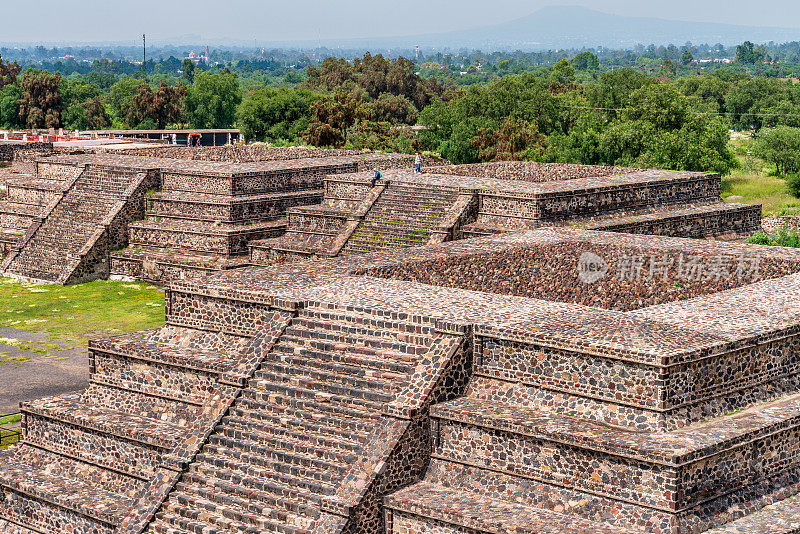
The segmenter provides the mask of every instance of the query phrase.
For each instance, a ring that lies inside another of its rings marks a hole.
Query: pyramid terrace
[[[127,246],[107,248],[107,273],[167,282],[165,327],[90,342],[90,387],[84,392],[23,403],[23,442],[0,454],[0,533],[202,534],[243,532],[405,534],[795,532],[800,506],[800,348],[800,250],[742,244],[741,239],[760,228],[760,207],[722,203],[716,174],[524,163],[429,167],[423,175],[410,173],[402,156],[337,154],[232,163],[190,159],[191,151],[162,156],[85,154],[37,158],[37,181],[56,175],[79,181],[88,174],[141,177],[141,210],[126,219]],[[372,167],[385,169],[373,187]],[[273,235],[258,232],[282,225]]]

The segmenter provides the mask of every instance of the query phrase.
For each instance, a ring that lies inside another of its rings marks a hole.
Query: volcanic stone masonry
[[[412,156],[296,148],[257,148],[221,147],[199,151],[183,148],[174,154],[193,159],[165,159],[152,156],[175,146],[135,151],[151,157],[114,154],[61,154],[35,160],[35,178],[20,176],[5,180],[8,199],[0,202],[0,246],[5,257],[0,269],[3,274],[31,281],[55,283],[75,283],[116,274],[160,281],[239,267],[248,263],[248,241],[282,235],[286,224],[281,220],[289,207],[319,202],[323,175],[412,164]],[[240,163],[212,161],[229,156]],[[130,242],[132,246],[110,256],[111,251],[125,248]],[[11,167],[22,172],[30,169]]]
[[[0,454],[0,532],[95,533],[429,533],[698,532],[720,526],[722,532],[794,532],[795,496],[800,490],[800,303],[800,251],[774,247],[551,227],[368,254],[303,260],[172,282],[166,292],[166,327],[90,343],[91,385],[85,392],[24,403],[22,444]]]
[[[281,238],[250,241],[250,263],[267,265],[309,257],[329,257],[428,244],[477,236],[549,226],[572,226],[632,233],[703,238],[740,238],[760,230],[760,206],[724,203],[720,197],[721,180],[718,174],[639,170],[609,167],[512,162],[428,168],[422,175],[405,170],[388,170],[374,188],[369,174],[329,176],[325,180],[325,193],[321,204],[289,209],[287,231]]]

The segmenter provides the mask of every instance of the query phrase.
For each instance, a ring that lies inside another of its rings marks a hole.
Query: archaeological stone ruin
[[[415,175],[406,156],[285,151],[235,153],[228,149],[144,154],[52,154],[35,157],[35,177],[9,178],[5,214],[30,209],[32,222],[10,246],[2,268],[11,277],[65,283],[112,274],[166,283],[166,324],[162,328],[92,341],[89,346],[90,384],[86,391],[22,403],[23,440],[0,454],[0,532],[74,534],[357,533],[361,534],[786,533],[798,531],[800,466],[800,250],[743,244],[761,226],[760,207],[723,203],[717,174],[525,163],[430,167]],[[384,169],[373,186],[374,168]],[[56,194],[46,197],[45,180]]]

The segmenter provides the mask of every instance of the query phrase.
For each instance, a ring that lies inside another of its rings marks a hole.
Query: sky
[[[800,28],[800,1],[791,0],[617,0],[280,0],[0,0],[0,42],[48,43],[137,42],[145,32],[153,42],[160,40],[175,41],[184,36],[199,36],[205,39],[226,39],[263,42],[297,40],[403,36],[465,29],[505,22],[534,12],[547,5],[580,5],[613,14],[662,18],[676,20]]]

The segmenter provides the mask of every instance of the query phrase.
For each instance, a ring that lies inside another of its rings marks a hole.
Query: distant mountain
[[[477,48],[484,50],[504,50],[511,49],[536,50],[604,47],[629,49],[638,44],[670,44],[681,45],[688,41],[697,44],[707,43],[713,45],[719,43],[729,46],[748,40],[758,43],[771,41],[780,42],[800,40],[800,28],[791,28],[743,26],[717,23],[685,22],[653,18],[632,17],[609,14],[579,6],[549,6],[525,17],[501,24],[445,33],[389,38],[323,40],[321,44],[329,48],[408,48],[418,44],[422,47]],[[318,43],[310,41],[291,43],[295,46],[316,47]]]

